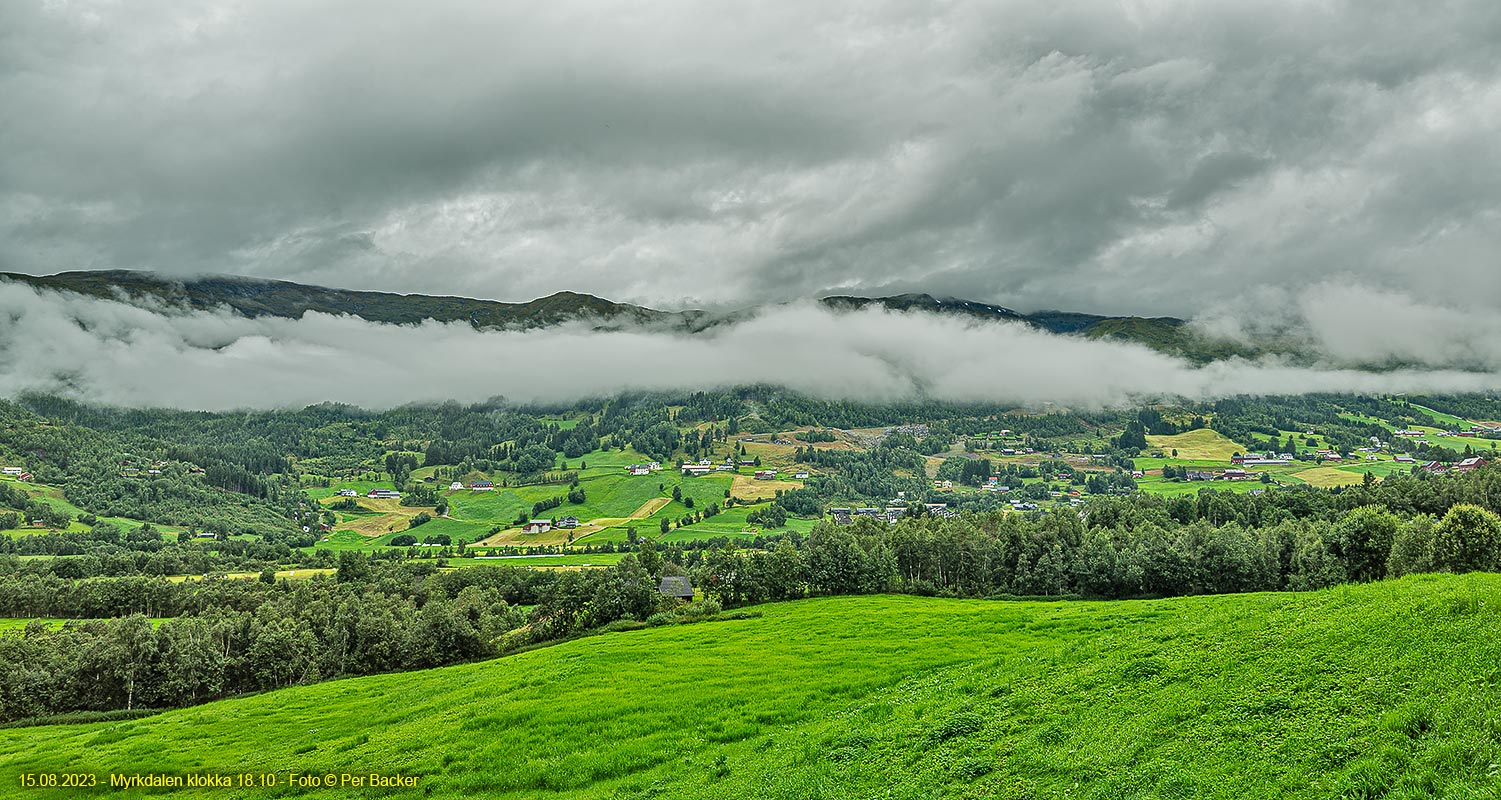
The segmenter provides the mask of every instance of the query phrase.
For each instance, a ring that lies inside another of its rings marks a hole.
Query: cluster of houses
[[[25,482],[31,481],[33,477],[30,472],[21,467],[5,466],[7,467],[0,467],[0,474]]]
[[[1455,438],[1474,438],[1481,435],[1499,433],[1501,429],[1480,425],[1474,425],[1463,431],[1452,429],[1433,434],[1429,434],[1422,431],[1412,430],[1394,430],[1393,435],[1406,438],[1419,438],[1431,435]]]
[[[1461,473],[1472,471],[1484,466],[1485,460],[1479,457],[1471,457],[1452,464],[1434,461],[1427,462],[1422,465],[1421,469],[1431,474]]]
[[[1260,480],[1263,473],[1251,472],[1239,467],[1231,467],[1217,473],[1212,471],[1189,469],[1182,473],[1185,481],[1213,481],[1218,480],[1235,481]]]
[[[555,521],[548,519],[531,519],[522,526],[522,532],[528,534],[545,533],[555,529],[573,529],[579,527],[581,521],[575,516],[562,516]]]
[[[983,485],[979,486],[981,491],[996,493],[1003,493],[1010,492],[1012,488],[1007,484],[1001,484],[999,476],[990,476]],[[936,490],[950,490],[954,489],[954,483],[950,480],[935,480],[932,487]]]
[[[1276,454],[1268,452],[1264,454],[1258,453],[1236,454],[1232,456],[1231,463],[1239,467],[1284,465],[1291,464],[1294,455],[1287,453]],[[1329,451],[1320,451],[1321,455]]]
[[[893,523],[907,514],[910,507],[904,500],[894,500],[883,508],[869,507],[854,508],[844,507],[831,507],[827,511],[835,523],[843,525],[851,524],[855,518],[862,517],[883,520],[889,523]],[[946,503],[923,503],[923,507],[930,516],[945,518],[951,518],[959,516],[958,512],[949,510]]]
[[[984,491],[999,493],[1003,493],[1011,491],[1010,485],[1001,484],[999,476],[992,476],[988,477],[986,483],[980,488]]]
[[[625,467],[628,474],[634,476],[643,476],[662,469],[660,462],[654,461],[642,464],[633,464]]]
[[[370,490],[366,496],[373,499],[398,499],[402,496],[399,492],[393,489],[376,488]]]
[[[715,464],[709,459],[702,459],[695,463],[683,463],[681,467],[682,474],[686,476],[700,476],[715,472],[732,472],[737,470],[737,465],[733,457],[727,457],[723,463]],[[754,480],[775,480],[779,472],[774,469],[759,469],[754,472]],[[805,470],[799,470],[793,474],[796,479],[805,479],[809,477],[809,473]],[[632,465],[629,469],[631,475],[646,474],[635,470],[644,465]],[[754,459],[742,459],[738,465],[754,466]],[[652,469],[660,468],[653,461]]]

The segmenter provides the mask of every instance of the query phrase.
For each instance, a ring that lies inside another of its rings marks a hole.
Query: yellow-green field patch
[[[1292,473],[1292,475],[1310,485],[1320,488],[1327,488],[1359,484],[1364,480],[1363,474],[1348,471],[1334,467],[1319,467]]]
[[[732,495],[739,500],[763,500],[775,498],[776,491],[800,488],[804,485],[801,481],[761,480],[756,480],[753,476],[736,474],[733,479],[731,489]]]
[[[1246,452],[1247,448],[1208,428],[1204,428],[1174,435],[1149,435],[1145,437],[1149,445],[1162,451],[1164,455],[1173,456],[1173,451],[1177,451],[1175,458],[1187,460],[1198,460],[1228,462],[1233,455]]]

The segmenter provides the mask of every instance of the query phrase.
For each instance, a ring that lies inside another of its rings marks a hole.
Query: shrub
[[[1493,571],[1501,569],[1501,517],[1479,506],[1462,503],[1452,506],[1434,530],[1434,544],[1435,566],[1440,569],[1460,573],[1475,571]]]

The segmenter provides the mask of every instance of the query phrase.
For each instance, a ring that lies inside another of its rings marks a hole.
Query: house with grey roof
[[[694,598],[694,589],[686,576],[663,576],[657,591],[664,596],[690,601]]]

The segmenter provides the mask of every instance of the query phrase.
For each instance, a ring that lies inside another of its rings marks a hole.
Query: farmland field
[[[1220,464],[1227,463],[1234,454],[1246,452],[1247,448],[1208,428],[1204,428],[1170,436],[1160,436],[1150,435],[1146,437],[1149,445],[1160,450],[1166,455],[1171,455],[1175,449],[1178,454],[1176,458],[1192,461],[1197,460],[1214,462]]]
[[[1496,797],[1495,764],[1501,763],[1495,666],[1501,654],[1501,575],[1427,576],[1316,592],[1108,602],[1000,602],[881,596],[814,600],[762,606],[763,617],[597,636],[500,659],[412,674],[350,679],[224,701],[132,721],[0,730],[0,780],[15,786],[19,772],[280,772],[385,772],[419,776],[418,788],[380,795],[406,797],[1118,797]],[[215,797],[270,797],[286,793],[229,789]],[[65,797],[61,790],[36,790],[30,797]],[[201,796],[196,790],[165,790],[163,796]],[[334,789],[318,796],[368,796]],[[245,747],[246,730],[256,730],[256,746]],[[101,787],[88,796],[126,796]],[[641,689],[622,692],[620,678]]]
[[[1335,467],[1317,467],[1294,473],[1295,477],[1304,482],[1316,487],[1323,488],[1360,484],[1364,479],[1361,473]]]
[[[802,487],[802,481],[755,481],[749,474],[717,473],[691,478],[670,467],[644,476],[626,475],[623,466],[650,460],[636,451],[600,450],[570,462],[572,469],[587,464],[580,474],[579,486],[586,494],[582,503],[566,502],[570,486],[554,484],[513,487],[499,486],[493,491],[447,490],[447,479],[437,481],[449,506],[448,514],[411,531],[418,539],[446,533],[451,540],[488,545],[562,545],[569,542],[570,530],[555,530],[539,534],[525,534],[515,523],[520,516],[530,516],[534,503],[561,497],[565,503],[542,513],[542,517],[577,516],[581,527],[572,530],[573,541],[624,542],[631,528],[656,538],[662,518],[675,522],[692,511],[685,503],[689,497],[700,511],[712,503],[723,505],[730,493],[743,502],[765,502],[777,491]],[[430,508],[403,506],[396,500],[377,500],[361,496],[355,498],[359,511],[341,511],[334,532],[317,545],[335,550],[382,547],[396,535],[408,532],[409,518]],[[684,541],[712,536],[745,534],[743,509],[738,516],[706,521],[672,533],[669,541]],[[361,492],[391,485],[361,480],[340,482],[307,490],[324,504],[335,502],[339,488]],[[811,529],[812,521],[792,522],[790,530]],[[682,501],[672,499],[674,489],[681,493]]]
[[[59,628],[72,620],[60,618],[11,618],[0,618],[0,635],[19,632],[32,623],[39,623],[50,628]],[[166,621],[166,618],[151,618],[150,621],[153,626],[159,625]]]
[[[453,559],[448,562],[452,566],[504,565],[538,567],[563,567],[604,566],[616,564],[624,557],[625,553],[571,553],[567,554],[526,556],[483,557],[471,559]]]

